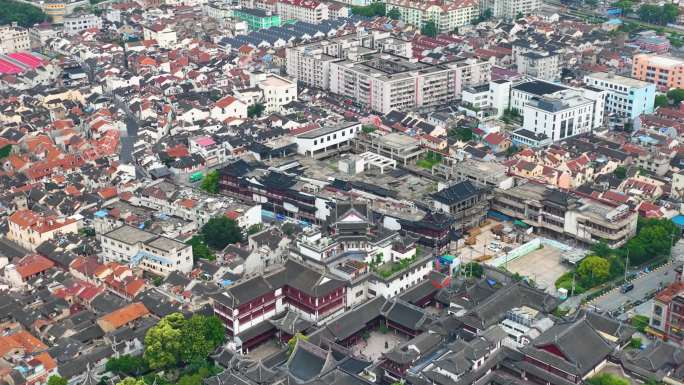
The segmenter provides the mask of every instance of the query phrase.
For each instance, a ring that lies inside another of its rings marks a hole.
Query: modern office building
[[[544,134],[554,142],[570,137],[589,132],[602,126],[604,113],[604,102],[605,92],[592,92],[588,90],[568,90],[557,95],[536,97],[528,101],[523,108],[523,129],[538,134]]]
[[[648,114],[652,113],[654,109],[655,93],[656,88],[654,84],[632,78],[620,76],[609,73],[605,73],[599,72],[585,76],[584,81],[586,85],[606,91],[607,95],[605,106],[607,112],[632,119],[644,114]]]
[[[469,25],[479,16],[479,6],[476,0],[455,0],[433,1],[401,0],[387,0],[386,7],[387,13],[393,9],[398,9],[401,15],[400,20],[413,25],[419,28],[429,21],[434,21],[440,33],[449,33],[462,26]]]
[[[281,26],[281,19],[280,15],[273,14],[272,12],[259,9],[242,8],[233,10],[233,16],[238,19],[247,23],[250,30],[257,30],[267,28]]]
[[[684,88],[684,60],[677,58],[665,56],[646,54],[639,54],[634,56],[632,63],[632,76],[637,79],[655,84],[658,90],[666,91],[672,88]]]

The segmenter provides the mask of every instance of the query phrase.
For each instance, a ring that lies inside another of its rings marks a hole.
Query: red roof
[[[51,268],[55,265],[52,261],[40,255],[30,255],[24,258],[17,264],[16,268],[17,272],[21,275],[22,279],[26,279],[47,270]]]

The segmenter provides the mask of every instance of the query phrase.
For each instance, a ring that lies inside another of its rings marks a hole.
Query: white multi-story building
[[[419,28],[429,21],[433,21],[440,33],[449,33],[462,26],[469,25],[479,16],[479,6],[476,0],[447,0],[439,2],[428,2],[413,0],[387,0],[386,7],[387,13],[393,9],[398,9],[401,15],[400,19]]]
[[[352,140],[360,130],[362,125],[356,121],[344,124],[320,128],[315,130],[309,131],[295,137],[295,142],[298,146],[297,152],[303,155],[312,156],[329,151],[336,151],[343,147],[349,146]]]
[[[559,64],[559,56],[557,53],[549,52],[539,52],[531,51],[522,53],[516,56],[516,64],[518,73],[545,80],[554,81],[560,79],[561,70]]]
[[[584,77],[585,85],[607,91],[607,99],[605,105],[607,112],[615,114],[633,119],[643,114],[647,114],[652,113],[654,109],[655,95],[656,88],[655,84],[627,77],[620,76],[609,73],[593,73]]]
[[[159,24],[152,25],[143,27],[143,36],[145,40],[156,40],[158,44],[161,48],[170,49],[174,47],[177,43],[177,36],[176,32],[167,25]]]
[[[193,266],[193,254],[191,246],[173,239],[127,225],[124,225],[101,235],[100,240],[104,262],[121,261],[158,275],[166,276],[174,271],[189,273]]]
[[[558,141],[570,137],[589,132],[602,126],[603,122],[605,92],[583,89],[585,90],[567,90],[553,96],[536,97],[528,101],[523,107],[523,128],[538,134],[544,134],[553,141]]]
[[[278,0],[276,4],[276,13],[281,16],[281,21],[284,22],[291,20],[296,20],[316,24],[321,23],[322,21],[330,18],[328,5],[319,1],[311,0]]]
[[[233,14],[233,9],[234,7],[224,2],[218,1],[212,1],[206,3],[202,5],[202,12],[207,16],[214,19],[219,20],[228,20],[232,18]]]
[[[330,91],[346,96],[360,104],[367,106],[376,111],[387,113],[393,110],[399,110],[417,107],[440,105],[461,96],[463,88],[488,82],[491,75],[491,63],[469,58],[438,65],[415,62],[395,55],[380,53],[365,56],[360,62],[350,59],[330,63]]]
[[[100,17],[93,14],[85,13],[77,13],[64,17],[63,22],[64,33],[67,35],[73,35],[88,29],[94,28],[101,29],[102,25],[102,20]]]
[[[15,22],[11,25],[0,26],[0,54],[7,54],[21,51],[30,50],[31,46],[28,30],[24,28],[18,27]]]
[[[492,11],[492,16],[496,18],[510,19],[514,19],[521,15],[526,15],[534,13],[540,10],[542,6],[542,0],[482,0],[480,3],[480,10],[491,9]]]
[[[261,74],[253,74],[251,79],[252,85],[257,87],[262,90],[265,110],[266,113],[281,113],[283,106],[293,101],[297,100],[297,83],[277,75],[260,73]]]

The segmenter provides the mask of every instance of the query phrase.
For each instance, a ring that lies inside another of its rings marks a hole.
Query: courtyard
[[[407,338],[390,330],[385,333],[379,330],[371,331],[366,339],[362,339],[352,347],[352,351],[356,354],[360,355],[371,361],[375,361],[380,358],[382,354],[391,350],[396,346],[408,340]]]
[[[514,260],[508,262],[502,265],[510,271],[528,277],[536,282],[539,287],[546,290],[551,293],[555,293],[555,281],[562,275],[570,270],[570,266],[562,262],[561,258],[563,254],[563,250],[547,245],[542,245],[542,247],[533,251]]]

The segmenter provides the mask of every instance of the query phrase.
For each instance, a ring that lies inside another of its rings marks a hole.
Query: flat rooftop
[[[677,58],[666,56],[659,56],[653,55],[649,57],[649,62],[654,65],[661,67],[673,67],[679,65],[684,65],[684,60]]]
[[[306,132],[298,136],[299,138],[306,139],[314,139],[326,135],[334,133],[353,126],[359,124],[359,122],[350,122],[329,126],[324,127]]]
[[[630,87],[640,88],[649,86],[653,83],[651,83],[628,77],[617,75],[610,73],[600,72],[596,72],[586,76],[592,78],[606,81],[616,83]]]
[[[379,53],[377,54],[369,55],[369,59],[365,61],[360,62],[352,60],[344,60],[337,63],[338,65],[372,77],[387,80],[398,80],[411,78],[419,74],[425,75],[449,70],[446,66],[440,65],[434,65],[418,62],[414,62],[402,57],[385,53]]]
[[[419,141],[415,138],[397,133],[391,133],[380,137],[376,140],[385,146],[397,149],[405,149],[419,145]]]
[[[154,248],[165,251],[180,250],[190,246],[183,243],[167,237],[160,236],[155,239],[146,242],[146,244]]]
[[[157,235],[128,225],[124,225],[105,234],[109,238],[117,240],[117,241],[132,245],[141,242],[146,242],[159,236]]]
[[[288,86],[293,84],[294,83],[278,76],[273,75],[269,75],[267,78],[260,83],[261,84],[265,86],[277,87],[280,86]]]

